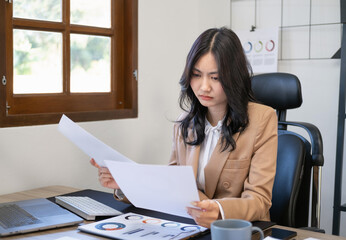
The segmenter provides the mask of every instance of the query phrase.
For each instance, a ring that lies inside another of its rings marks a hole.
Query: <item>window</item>
[[[64,112],[75,121],[86,121],[137,117],[137,16],[138,0],[0,0],[0,127],[57,123]]]

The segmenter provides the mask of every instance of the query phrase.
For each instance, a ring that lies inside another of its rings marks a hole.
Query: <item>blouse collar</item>
[[[220,120],[216,126],[212,126],[210,122],[209,122],[206,117],[205,120],[205,134],[209,134],[211,132],[216,132],[220,133],[221,131],[222,126],[224,119]]]

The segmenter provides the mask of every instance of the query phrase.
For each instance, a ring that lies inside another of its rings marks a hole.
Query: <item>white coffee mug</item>
[[[211,234],[212,240],[251,240],[252,232],[254,231],[258,231],[262,237],[259,239],[263,240],[264,238],[263,231],[259,228],[254,226],[253,227],[251,222],[245,220],[235,219],[227,219],[223,220],[218,220],[214,221],[211,225]]]

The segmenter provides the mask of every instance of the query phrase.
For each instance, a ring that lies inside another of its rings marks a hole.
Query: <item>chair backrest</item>
[[[269,73],[254,76],[252,80],[252,88],[255,97],[259,102],[272,107],[277,110],[278,120],[278,144],[277,171],[273,189],[272,206],[270,210],[272,221],[282,225],[294,227],[308,227],[309,219],[310,192],[312,192],[311,215],[311,226],[319,228],[320,216],[320,180],[321,168],[324,162],[323,153],[322,138],[320,132],[317,127],[312,124],[303,122],[291,122],[286,121],[286,115],[287,109],[292,109],[300,107],[302,103],[302,94],[300,81],[295,75],[287,73]],[[309,134],[309,139],[304,138],[303,136],[295,132],[287,130],[287,126],[292,126],[304,129]],[[311,169],[314,169],[314,177],[311,191]]]
[[[262,103],[276,109],[278,116],[278,121],[286,121],[286,113],[288,109],[294,109],[300,107],[303,101],[302,96],[301,85],[299,79],[295,75],[286,73],[268,73],[254,76],[252,80],[252,89],[254,93],[256,99]]]

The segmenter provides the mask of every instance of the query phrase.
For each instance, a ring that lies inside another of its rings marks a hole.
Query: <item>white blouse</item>
[[[207,119],[205,121],[205,138],[202,144],[201,145],[199,159],[198,171],[197,176],[197,184],[199,189],[205,191],[205,180],[204,169],[206,166],[211,156],[211,155],[215,148],[220,136],[222,124],[223,122],[224,121],[220,120],[217,125],[213,127]]]
[[[206,118],[205,123],[205,138],[202,144],[201,145],[200,151],[198,168],[197,177],[197,181],[198,189],[205,191],[205,178],[204,169],[209,161],[210,157],[213,152],[220,137],[221,130],[223,122],[223,120],[220,120],[216,126],[212,126],[208,120]],[[223,209],[221,205],[218,201],[215,200],[219,207],[222,218],[223,220],[224,218],[224,213]]]

